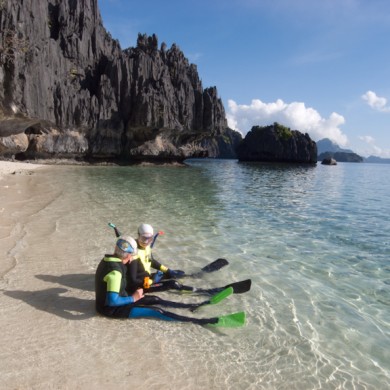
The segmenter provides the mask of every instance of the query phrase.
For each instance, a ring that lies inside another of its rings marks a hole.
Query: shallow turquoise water
[[[40,223],[27,233],[31,235],[56,233],[53,239],[61,249],[73,257],[77,252],[84,266],[93,272],[102,254],[111,250],[115,235],[106,224],[113,221],[123,232],[135,235],[137,226],[144,221],[165,232],[157,241],[154,255],[169,266],[193,271],[219,257],[228,258],[230,266],[203,278],[186,282],[200,287],[217,286],[251,277],[253,285],[249,293],[233,296],[219,305],[206,310],[198,315],[212,315],[243,310],[248,314],[246,328],[209,332],[200,327],[145,321],[149,328],[158,330],[152,337],[163,346],[158,358],[180,373],[174,382],[184,388],[249,389],[387,389],[390,385],[390,222],[390,169],[388,165],[358,164],[318,165],[314,167],[240,163],[230,160],[189,160],[186,167],[59,167],[49,172],[37,171],[37,192],[44,191],[51,201],[39,210]],[[152,386],[172,378],[172,370],[150,380]]]

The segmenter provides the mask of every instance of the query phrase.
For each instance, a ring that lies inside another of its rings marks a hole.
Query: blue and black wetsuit
[[[160,308],[146,306],[155,305],[190,308],[195,305],[176,302],[166,301],[154,296],[144,297],[135,303],[133,298],[126,293],[126,267],[121,260],[113,255],[106,255],[99,264],[95,276],[96,310],[101,314],[106,316],[120,318],[156,318],[168,321],[177,321],[190,322],[200,324],[209,324],[218,322],[218,318],[199,319],[183,316],[166,311]]]
[[[95,275],[95,286],[96,310],[103,315],[113,317],[128,317],[131,309],[134,303],[134,299],[126,293],[126,280],[123,276],[127,269],[120,259],[112,255],[105,255],[105,256],[98,265]]]

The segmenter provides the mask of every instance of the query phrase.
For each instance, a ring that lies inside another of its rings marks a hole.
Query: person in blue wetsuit
[[[136,289],[130,297],[126,292],[126,278],[124,276],[126,272],[126,264],[130,262],[137,253],[137,245],[134,239],[129,236],[125,236],[118,239],[115,246],[114,254],[110,255],[106,254],[99,264],[95,274],[95,287],[96,309],[102,315],[114,317],[129,317],[131,309],[134,303],[143,297],[143,289]]]
[[[163,300],[155,296],[144,297],[142,288],[138,288],[129,296],[126,290],[126,264],[132,261],[137,254],[137,243],[131,236],[122,236],[117,240],[113,255],[105,255],[98,265],[95,275],[95,288],[96,308],[97,312],[105,316],[119,318],[155,318],[170,321],[176,321],[191,322],[199,324],[214,324],[218,323],[218,318],[199,319],[183,316],[166,311],[153,305],[168,306],[180,308],[190,308],[196,306],[196,304],[188,304]]]

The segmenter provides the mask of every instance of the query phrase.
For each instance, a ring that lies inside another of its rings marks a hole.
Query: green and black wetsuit
[[[193,304],[188,304],[163,300],[155,296],[150,296],[142,298],[135,303],[133,298],[127,295],[126,288],[126,267],[121,260],[113,255],[106,255],[100,262],[96,271],[95,278],[96,309],[100,314],[111,317],[122,318],[156,318],[168,321],[175,321],[190,322],[200,324],[212,324],[218,322],[218,318],[199,319],[179,315],[161,309],[156,307],[146,307],[152,305],[157,305],[181,308],[190,308],[194,306]]]
[[[113,255],[106,255],[99,264],[95,276],[95,284],[96,310],[101,314],[106,316],[124,318],[129,317],[130,311],[134,304],[134,299],[126,293],[126,279],[124,276],[126,273],[126,267],[121,260]]]

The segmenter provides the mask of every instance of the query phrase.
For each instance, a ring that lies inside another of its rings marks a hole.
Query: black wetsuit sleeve
[[[150,259],[151,261],[151,267],[157,270],[160,270],[160,268],[162,264],[154,258],[152,254],[151,255]]]
[[[126,274],[127,284],[127,290],[134,291],[138,288],[142,288],[143,286],[145,276],[146,277],[150,275],[144,270],[144,269],[140,261],[141,260],[136,259],[127,264],[127,270]]]

